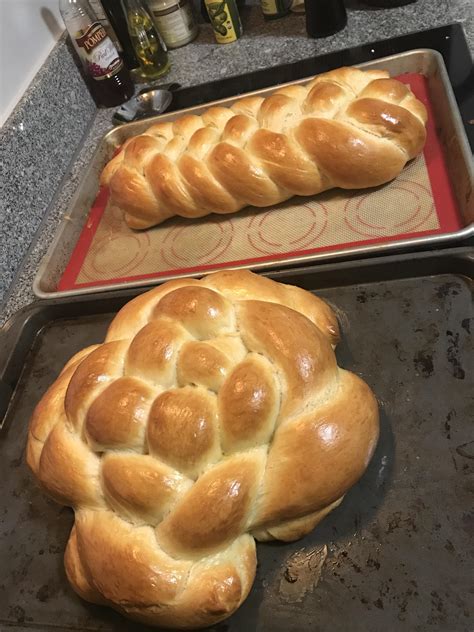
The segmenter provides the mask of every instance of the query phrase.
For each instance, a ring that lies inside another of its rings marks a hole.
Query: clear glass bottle
[[[162,76],[168,72],[170,68],[170,64],[166,46],[162,40],[147,9],[142,0],[121,0],[127,19],[128,28],[133,47],[140,64],[141,69],[140,76],[146,80],[152,80]]]
[[[86,72],[93,98],[98,106],[111,107],[121,104],[129,99],[134,93],[134,86],[128,70],[125,66],[115,46],[87,0],[59,0],[59,8],[69,34]]]
[[[195,39],[198,33],[198,27],[193,15],[191,4],[190,0],[148,0],[148,4],[150,12],[161,35],[166,45],[170,49],[177,48],[185,45]]]

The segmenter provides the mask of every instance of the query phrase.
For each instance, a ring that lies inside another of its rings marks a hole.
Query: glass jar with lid
[[[192,12],[191,0],[148,0],[148,6],[157,27],[167,47],[171,49],[180,47],[192,41],[198,35],[198,27]]]

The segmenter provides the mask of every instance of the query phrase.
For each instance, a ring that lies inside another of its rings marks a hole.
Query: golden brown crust
[[[265,450],[260,449],[227,458],[202,475],[169,516],[157,527],[157,537],[162,547],[172,555],[181,558],[190,558],[222,547],[243,532],[258,492],[260,481],[264,471],[266,456]]]
[[[241,299],[247,300],[251,299],[284,305],[302,314],[317,326],[323,334],[329,339],[332,344],[336,344],[339,340],[339,328],[336,315],[329,305],[316,296],[300,288],[275,282],[267,278],[252,273],[246,270],[228,270],[207,275],[203,281],[205,285],[217,290],[230,299],[234,301]]]
[[[148,608],[128,606],[121,609],[124,614],[144,623],[155,625],[159,622],[159,626],[183,629],[198,628],[209,625],[210,621],[216,623],[230,616],[247,597],[255,576],[256,560],[254,539],[247,535],[242,535],[224,552],[219,552],[194,564],[189,572],[187,585],[176,601],[166,605],[155,605]],[[239,560],[236,565],[234,560]]]
[[[238,320],[244,345],[251,351],[263,354],[275,365],[281,384],[281,400],[280,417],[284,418],[295,414],[321,396],[328,387],[333,384],[336,377],[337,367],[335,357],[330,343],[314,325],[305,317],[282,305],[257,301],[242,301],[238,306]]]
[[[184,154],[179,158],[179,169],[187,184],[190,194],[198,206],[204,208],[209,208],[211,212],[218,212],[223,214],[236,212],[239,208],[239,203],[212,175],[207,165],[201,160],[192,155]]]
[[[233,613],[247,596],[254,578],[256,566],[254,538],[290,540],[302,537],[330,512],[364,472],[378,437],[377,403],[368,386],[356,376],[338,368],[333,348],[339,339],[337,317],[325,302],[300,288],[284,285],[245,271],[223,271],[198,280],[183,280],[167,283],[130,301],[113,319],[105,341],[74,356],[34,410],[29,431],[27,461],[43,488],[57,501],[75,508],[75,523],[65,554],[66,573],[75,591],[86,600],[111,606],[128,617],[153,625],[188,629],[215,624]],[[219,109],[211,114],[217,124],[225,124],[226,114]],[[187,119],[183,134],[196,127],[196,119]],[[155,129],[158,140],[170,130],[166,127]],[[267,117],[279,117],[271,103],[266,112]],[[143,158],[137,147],[131,146],[137,161]],[[256,107],[252,99],[244,107]]]
[[[59,416],[65,418],[64,405],[64,400],[67,389],[72,376],[75,370],[75,366],[71,366],[63,370],[57,380],[51,385],[35,408],[30,422],[29,431],[30,435],[42,443],[47,439],[52,429],[56,425]]]
[[[179,472],[167,466],[156,459],[145,455],[112,453],[104,457],[102,463],[102,479],[104,492],[108,501],[117,512],[124,515],[126,519],[147,524],[155,524],[162,520],[165,515],[182,494],[192,486],[192,481],[188,479]]]
[[[307,514],[299,518],[292,519],[285,521],[276,523],[275,525],[262,528],[257,528],[252,531],[252,535],[259,541],[278,540],[286,542],[297,540],[305,536],[334,509],[343,501],[343,496],[321,510]]]
[[[184,587],[187,575],[191,566],[190,562],[174,560],[161,551],[157,544],[153,529],[148,526],[134,526],[123,520],[110,511],[81,511],[76,514],[76,529],[79,554],[85,570],[93,585],[105,599],[123,606],[129,605],[146,606],[174,600]]]
[[[401,151],[406,151],[410,160],[421,151],[425,141],[425,129],[420,127],[418,118],[405,108],[399,105],[385,102],[372,98],[361,98],[351,104],[347,111],[354,120],[354,126],[360,124],[370,132],[395,143]]]
[[[255,133],[249,145],[249,149],[259,159],[267,174],[280,188],[285,189],[289,192],[288,196],[293,195],[309,196],[324,190],[328,184],[324,175],[304,153],[298,150],[291,138],[287,135],[265,129],[261,129]]]
[[[182,346],[177,365],[177,380],[179,385],[183,386],[187,384],[199,385],[217,392],[225,380],[232,365],[231,359],[222,351],[207,342],[193,341],[189,341]]]
[[[425,140],[426,110],[406,85],[389,77],[387,72],[376,70],[362,71],[355,68],[341,68],[315,77],[305,85],[286,86],[267,97],[243,97],[230,108],[212,107],[200,116],[187,115],[172,122],[152,125],[145,133],[126,142],[123,149],[105,168],[100,183],[109,187],[114,204],[123,209],[127,223],[133,228],[145,228],[162,222],[174,215],[195,218],[211,213],[227,214],[238,211],[249,204],[259,207],[273,206],[295,195],[313,195],[334,187],[351,188],[367,188],[386,183],[398,175],[408,161],[422,150]]]
[[[184,287],[168,293],[160,301],[153,311],[153,317],[166,317],[177,320],[184,327],[197,339],[206,339],[232,332],[234,316],[231,304],[221,295],[205,287]]]
[[[106,342],[124,339],[132,337],[150,321],[152,311],[162,297],[175,289],[183,287],[187,287],[198,284],[198,281],[191,279],[178,279],[159,286],[143,294],[128,302],[118,313],[113,320],[108,330],[106,338]]]
[[[348,189],[367,188],[367,181],[371,182],[371,186],[376,186],[389,181],[399,174],[409,158],[395,144],[383,139],[378,139],[378,144],[374,146],[373,135],[351,125],[340,126],[336,121],[312,118],[308,118],[301,123],[296,133],[298,140],[313,159],[317,156],[321,168],[328,178],[337,186]],[[379,149],[382,145],[385,160],[380,160]],[[358,151],[353,151],[356,146]]]
[[[191,337],[181,324],[162,318],[157,318],[140,329],[133,339],[128,350],[126,361],[126,373],[141,378],[155,384],[159,384],[163,387],[174,385],[176,380],[176,363],[180,346]]]
[[[221,142],[212,149],[209,155],[207,163],[211,172],[214,176],[231,195],[243,200],[242,205],[267,206],[281,201],[278,188],[270,179],[265,176],[262,170],[255,166],[245,151],[227,142]]]
[[[327,81],[323,81],[314,85],[310,90],[304,102],[304,111],[305,115],[332,117],[337,113],[341,106],[341,102],[343,103],[351,98],[353,94],[347,94],[346,90],[338,84]]]
[[[255,521],[258,525],[270,524],[307,514],[312,511],[322,509],[338,500],[360,477],[365,470],[378,438],[378,408],[375,398],[367,385],[354,374],[343,370],[339,370],[338,386],[329,399],[314,410],[291,422],[285,422],[278,429],[273,440],[271,452],[268,459],[262,499]],[[279,493],[283,485],[291,499],[291,503]]]
[[[174,389],[166,391],[157,397],[150,411],[147,436],[150,453],[171,466],[183,472],[188,476],[196,478],[208,464],[218,460],[221,455],[217,427],[216,402],[215,395],[208,393],[205,389],[188,386],[178,389]]]
[[[122,448],[136,450],[143,453],[146,423],[150,406],[154,397],[154,392],[145,382],[129,377],[120,377],[97,396],[87,412],[85,423],[85,432],[89,445],[94,449],[101,452],[105,449],[113,449]]]
[[[124,353],[127,347],[126,343],[117,341],[101,345],[84,358],[73,372],[69,382],[64,400],[64,408],[69,421],[77,431],[81,430],[85,419],[85,414],[94,396],[98,395],[115,378],[123,374]]]
[[[38,478],[49,494],[59,503],[75,507],[83,505],[90,506],[101,506],[103,502],[100,487],[99,477],[100,473],[100,459],[92,453],[76,434],[69,431],[64,423],[57,423],[44,443],[39,463]]]
[[[81,560],[78,550],[76,527],[74,526],[71,532],[67,545],[64,558],[65,569],[68,580],[77,594],[85,600],[100,605],[105,605],[108,603],[96,589],[90,584],[83,566]]]
[[[280,389],[278,381],[274,373],[271,362],[258,354],[249,354],[245,360],[237,365],[224,383],[220,391],[218,400],[222,447],[225,454],[269,443],[275,426],[280,407]]]

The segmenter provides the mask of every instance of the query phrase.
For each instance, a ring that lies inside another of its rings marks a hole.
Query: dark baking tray
[[[338,352],[339,364],[362,375],[374,389],[381,405],[381,439],[365,476],[347,495],[343,503],[310,536],[291,544],[259,544],[257,578],[248,599],[233,617],[211,629],[216,632],[259,631],[286,632],[313,631],[360,632],[445,630],[451,632],[472,630],[472,551],[474,516],[472,512],[472,475],[474,471],[472,376],[472,284],[474,261],[472,251],[457,249],[447,253],[426,253],[272,273],[272,277],[316,291],[337,307],[344,334]],[[63,553],[73,519],[71,510],[58,506],[38,491],[27,469],[24,454],[28,420],[35,404],[69,357],[84,346],[101,340],[114,311],[137,292],[123,292],[102,296],[42,303],[23,310],[7,324],[0,342],[0,379],[3,384],[3,403],[8,409],[0,436],[0,479],[2,487],[0,506],[0,628],[19,630],[143,631],[149,629],[123,619],[113,611],[84,603],[68,587],[63,568]],[[327,558],[322,565],[322,547],[327,546]]]

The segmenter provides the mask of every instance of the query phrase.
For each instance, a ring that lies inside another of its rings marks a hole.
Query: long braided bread
[[[212,107],[200,116],[187,115],[174,121],[155,124],[143,134],[126,141],[122,151],[107,164],[100,181],[110,188],[112,201],[124,211],[127,224],[133,228],[147,228],[175,215],[191,218],[201,217],[209,213],[231,214],[248,205],[263,207],[274,205],[295,195],[310,196],[335,187],[360,189],[386,183],[398,175],[407,162],[422,150],[425,140],[426,109],[405,84],[388,77],[388,73],[376,70],[363,71],[353,68],[343,68],[317,76],[305,85],[286,86],[267,98],[254,96],[241,98],[230,108]]]
[[[338,367],[333,349],[339,338],[336,316],[326,303],[300,288],[280,284],[244,271],[229,271],[212,274],[199,281],[186,279],[167,283],[132,300],[114,318],[104,343],[86,349],[72,358],[36,408],[30,425],[27,461],[45,490],[57,501],[75,508],[75,522],[65,554],[66,573],[74,589],[86,600],[108,605],[139,621],[170,627],[200,627],[222,620],[235,611],[249,593],[256,570],[255,539],[295,540],[306,534],[339,503],[349,488],[359,479],[371,458],[378,436],[378,412],[375,398],[367,385],[355,375]]]

